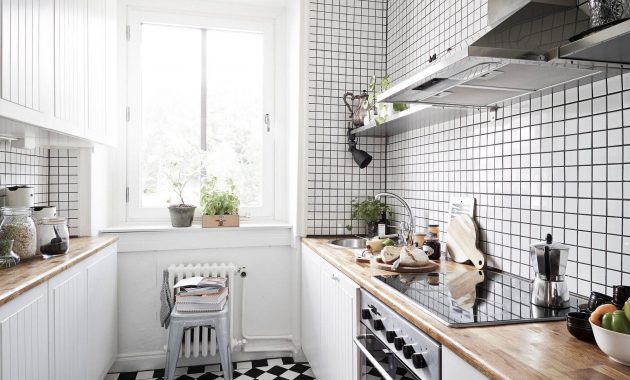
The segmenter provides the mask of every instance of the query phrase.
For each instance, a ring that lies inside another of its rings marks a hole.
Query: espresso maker
[[[569,247],[559,242],[553,242],[551,234],[547,234],[545,241],[530,245],[530,254],[531,264],[534,270],[535,274],[531,295],[531,303],[538,306],[554,309],[561,309],[569,307],[569,293],[567,284],[565,281],[565,275],[569,251]]]

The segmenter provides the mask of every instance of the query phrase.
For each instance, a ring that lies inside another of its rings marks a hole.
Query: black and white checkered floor
[[[315,379],[312,371],[308,363],[295,363],[292,358],[279,358],[277,359],[267,359],[233,363],[233,378],[241,380],[259,379],[260,380],[311,380]],[[221,367],[218,363],[217,365],[184,367],[177,368],[175,374],[175,380],[191,380],[195,379],[204,380],[208,380],[223,379],[222,374]],[[164,369],[135,372],[111,373],[106,376],[105,380],[162,380],[164,376]]]

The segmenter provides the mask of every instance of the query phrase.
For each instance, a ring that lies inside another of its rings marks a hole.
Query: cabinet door
[[[49,298],[50,302],[49,313],[50,324],[49,351],[51,380],[86,380],[86,363],[87,333],[86,323],[87,311],[86,270],[78,265],[55,277],[49,281]]]
[[[484,380],[489,379],[446,347],[442,347],[442,378],[445,380],[457,380],[461,379],[478,380]]]
[[[46,113],[50,111],[52,104],[52,47],[52,0],[1,0],[0,13],[0,81],[0,115],[28,123],[43,126],[47,124]]]
[[[40,285],[6,304],[0,308],[0,380],[48,380],[48,320],[47,316],[48,308],[46,286]]]
[[[90,261],[87,265],[87,335],[89,339],[87,363],[87,380],[93,380],[102,379],[110,368],[117,352],[117,258],[115,246],[111,246],[104,252],[99,254],[95,261]]]
[[[356,335],[357,315],[357,292],[358,286],[330,265],[324,264],[321,271],[321,304],[322,316],[321,333],[322,339],[321,346],[324,350],[322,379],[352,379],[356,378],[357,355],[353,340]]]
[[[321,377],[322,358],[321,335],[321,315],[320,294],[321,278],[320,273],[321,263],[321,259],[305,245],[302,245],[301,276],[301,326],[302,348],[317,378]]]
[[[87,122],[87,101],[88,97],[87,90],[88,86],[87,69],[88,62],[87,47],[88,34],[87,21],[87,0],[54,0],[54,123],[53,128],[59,131],[77,136],[84,136]]]

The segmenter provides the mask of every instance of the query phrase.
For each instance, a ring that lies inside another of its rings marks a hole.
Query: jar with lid
[[[69,233],[66,218],[62,217],[50,217],[46,218],[42,218],[38,224],[37,232],[38,238],[38,251],[46,258],[66,254],[69,249]]]
[[[424,246],[430,247],[433,252],[429,255],[429,259],[434,260],[439,260],[441,255],[441,244],[439,238],[439,225],[435,224],[430,224],[424,242]]]
[[[2,208],[3,219],[0,225],[0,239],[5,240],[13,240],[13,252],[23,260],[32,258],[36,256],[37,250],[36,228],[31,215],[31,210],[27,207],[12,208],[6,207]]]

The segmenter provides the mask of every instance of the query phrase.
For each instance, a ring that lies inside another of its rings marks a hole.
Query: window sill
[[[238,227],[201,228],[200,224],[195,224],[191,227],[185,228],[175,228],[169,225],[126,225],[106,228],[101,230],[101,234],[116,234],[119,238],[119,252],[172,251],[170,252],[193,250],[221,248],[244,248],[289,246],[293,245],[292,225],[285,222],[265,222],[261,223],[247,222]]]

